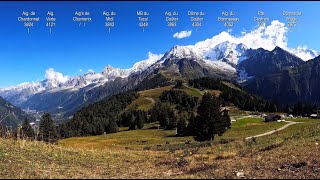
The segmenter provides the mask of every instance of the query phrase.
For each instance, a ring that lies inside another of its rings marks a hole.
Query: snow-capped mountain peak
[[[109,80],[113,80],[118,77],[124,77],[128,76],[129,72],[128,70],[117,68],[111,67],[113,66],[108,65],[108,67],[107,65],[101,74],[105,77],[105,78]]]
[[[192,46],[174,46],[164,55],[162,59],[180,59],[184,58],[193,59],[201,59],[202,57],[200,53]]]
[[[307,61],[314,58],[319,56],[320,54],[320,53],[316,51],[311,49],[307,49],[306,47],[302,47],[298,46],[300,47],[293,49],[291,49],[291,52],[305,61]]]
[[[0,91],[4,92],[7,91],[18,91],[23,89],[27,89],[30,88],[30,90],[34,91],[38,91],[40,90],[41,92],[42,88],[42,84],[39,82],[25,82],[20,84],[19,84],[15,86],[11,86],[6,88],[0,89]]]
[[[154,54],[150,52],[148,54],[148,58],[144,60],[138,62],[134,64],[132,68],[129,69],[130,73],[136,73],[136,72],[140,73],[148,68],[157,62],[161,59],[162,56],[163,58],[163,54]]]
[[[244,44],[240,43],[241,44],[232,43],[228,41],[226,41],[219,44],[218,44],[213,48],[203,52],[203,55],[205,59],[214,61],[221,60],[231,64],[234,65],[238,64],[239,59],[240,60],[244,60],[244,58],[242,56],[247,49],[248,49]]]

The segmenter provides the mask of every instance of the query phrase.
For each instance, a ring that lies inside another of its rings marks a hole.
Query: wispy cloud
[[[186,38],[190,36],[191,36],[192,32],[191,30],[189,31],[184,31],[178,32],[173,35],[173,37],[179,39]]]

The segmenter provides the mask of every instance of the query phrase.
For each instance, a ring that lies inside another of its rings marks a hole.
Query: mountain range
[[[60,114],[64,117],[69,117],[82,107],[117,93],[152,85],[157,86],[168,83],[173,78],[192,79],[207,76],[220,78],[242,83],[250,91],[268,99],[271,99],[282,95],[285,81],[284,77],[294,79],[293,81],[301,80],[302,76],[313,82],[318,80],[320,76],[315,77],[314,73],[317,73],[316,68],[312,69],[315,60],[307,61],[282,48],[275,46],[272,51],[261,48],[254,49],[248,48],[245,44],[226,41],[219,43],[214,42],[210,43],[206,41],[188,46],[175,46],[162,55],[155,55],[150,53],[148,59],[135,63],[132,68],[128,69],[115,68],[109,65],[105,67],[101,73],[89,72],[83,75],[71,77],[50,76],[55,70],[49,69],[47,73],[49,74],[45,80],[37,82],[27,83],[0,89],[0,95],[13,104],[23,109]],[[319,53],[313,50],[305,49],[294,50],[298,54],[308,54],[313,58],[320,55]],[[304,85],[308,85],[300,82],[301,87],[292,82],[292,86],[295,91],[292,95],[300,96]],[[307,77],[302,73],[300,69],[307,69],[311,74]],[[274,85],[273,83],[279,83],[279,89],[273,89]],[[318,87],[318,83],[315,83],[307,90]],[[309,100],[305,94],[303,100]],[[293,99],[283,102],[295,102]],[[275,82],[273,78],[279,78]],[[320,103],[320,100],[312,100]]]
[[[23,111],[20,108],[16,107],[1,97],[0,98],[0,123],[6,125],[6,126],[10,126],[15,128],[26,118],[28,118],[30,120],[34,120],[34,118]]]
[[[272,100],[280,104],[294,104],[299,102],[313,104],[320,104],[320,90],[319,92],[320,84],[320,56],[313,59],[282,71],[272,73],[262,77],[252,79],[244,83],[245,88],[251,92],[260,96],[264,97],[265,99]]]

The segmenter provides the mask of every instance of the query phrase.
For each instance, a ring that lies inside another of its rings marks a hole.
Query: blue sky
[[[222,11],[234,11],[241,20],[233,27],[231,34],[239,37],[243,29],[250,32],[257,23],[252,20],[258,11],[264,11],[271,20],[278,20],[285,23],[285,19],[282,15],[282,11],[301,11],[303,14],[299,19],[296,31],[287,34],[288,42],[288,47],[296,47],[300,45],[305,45],[314,50],[320,51],[319,36],[319,29],[320,23],[316,22],[320,6],[320,2],[0,2],[1,25],[0,30],[0,88],[25,82],[42,80],[47,69],[52,68],[61,73],[71,76],[85,73],[89,68],[99,73],[108,63],[114,67],[129,68],[136,62],[147,58],[148,52],[159,54],[164,53],[175,45],[189,45],[212,37],[228,29],[216,20]],[[30,29],[30,34],[17,19],[23,11],[35,11],[41,19],[39,23]],[[197,32],[192,27],[187,14],[187,10],[202,11],[206,13],[202,26]],[[72,21],[73,15],[77,11],[90,11],[93,21],[84,28],[79,28],[77,23]],[[173,28],[173,33],[166,25],[164,11],[179,11],[178,27]],[[143,33],[137,22],[136,10],[149,11],[149,26]],[[104,17],[101,12],[111,10],[116,11],[115,25],[110,34],[104,24]],[[57,19],[56,24],[51,35],[45,24],[45,18],[48,10],[53,11]],[[173,34],[184,30],[193,30],[190,37],[182,39],[173,38]]]

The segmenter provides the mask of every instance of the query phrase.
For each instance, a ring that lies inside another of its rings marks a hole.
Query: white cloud
[[[163,54],[155,54],[151,52],[148,52],[148,58],[142,61],[140,62],[142,62],[148,66],[152,64],[153,64],[159,60],[163,57]]]
[[[249,33],[243,35],[242,37],[238,38],[238,40],[250,48],[256,49],[261,47],[267,50],[272,50],[277,46],[281,47],[282,48],[286,48],[287,46],[287,39],[286,34],[288,30],[284,23],[282,23],[277,20],[276,21],[272,21],[271,25],[270,25],[266,27],[259,27]]]
[[[93,73],[95,71],[92,69],[88,69],[89,74],[90,73]]]
[[[64,82],[68,81],[69,77],[67,76],[63,76],[63,74],[59,72],[56,72],[53,68],[49,68],[48,70],[47,68],[45,75],[46,79],[48,79],[48,80],[57,82],[62,83],[66,83]]]
[[[148,58],[144,60],[138,62],[134,64],[132,68],[130,69],[133,70],[143,70],[147,68],[151,65],[158,61],[159,60],[163,57],[163,54],[153,54],[152,52],[148,52]]]
[[[297,56],[303,59],[304,60],[309,60],[314,58],[320,55],[320,53],[314,50],[306,48],[308,47],[306,46],[299,46],[296,48],[289,48],[290,53],[291,52]]]
[[[276,46],[282,47],[282,48],[287,46],[287,39],[285,35],[287,31],[285,24],[280,22],[276,20],[272,22],[270,26],[264,27],[259,27],[255,29],[250,32],[243,31],[242,36],[238,37],[235,37],[224,31],[217,35],[207,40],[196,43],[195,47],[209,47],[211,48],[223,42],[228,41],[234,43],[241,43],[245,44],[248,48],[256,49],[259,48],[263,48],[267,50],[272,50]]]
[[[84,70],[80,69],[79,68],[79,72],[82,72]]]
[[[186,38],[190,36],[191,36],[192,32],[191,30],[189,31],[184,31],[178,32],[173,35],[173,37],[179,39]]]
[[[262,48],[271,51],[277,46],[282,48],[296,55],[304,60],[308,60],[318,55],[319,55],[316,51],[308,49],[304,49],[300,47],[295,48],[291,48],[287,46],[288,42],[287,34],[288,30],[284,23],[277,20],[273,20],[269,26],[263,27],[257,27],[249,32],[243,31],[240,33],[243,34],[239,37],[235,37],[224,31],[217,35],[209,39],[196,43],[194,47],[205,50],[213,47],[223,42],[228,41],[232,43],[236,43],[237,44],[242,43],[249,48],[255,49]]]
[[[155,54],[151,52],[148,52],[148,59],[146,60],[156,60],[160,59],[163,55],[164,54]]]
[[[88,81],[96,80],[104,77],[103,76],[103,75],[99,73],[89,73],[91,74],[86,74],[84,75],[84,79]]]

